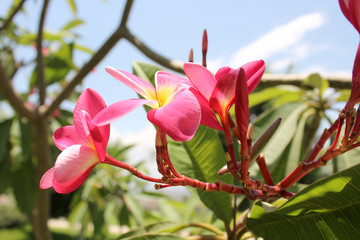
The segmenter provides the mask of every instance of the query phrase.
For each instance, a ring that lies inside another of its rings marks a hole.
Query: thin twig
[[[120,25],[120,27],[125,27],[128,21],[129,16],[130,12],[133,2],[133,0],[128,0],[124,9]]]
[[[26,106],[20,96],[18,96],[13,87],[10,81],[7,76],[6,71],[2,63],[1,58],[0,60],[0,92],[3,97],[7,100],[15,111],[20,115],[26,117],[30,119],[35,119],[37,115],[35,111],[33,111],[26,107]]]
[[[37,40],[36,39],[37,51],[37,59],[36,57],[37,65],[37,77],[39,90],[40,106],[44,104],[45,103],[46,93],[45,73],[44,72],[44,60],[42,52],[43,31],[45,20],[45,18],[49,3],[49,0],[44,0],[44,2],[39,22]]]
[[[5,20],[3,26],[0,27],[0,32],[6,29],[11,22],[15,15],[19,12],[26,0],[22,0],[14,10],[11,15],[10,15],[8,19]]]
[[[259,88],[264,87],[269,87],[276,86],[284,84],[287,84],[297,86],[304,86],[303,80],[304,81],[308,76],[309,75],[299,74],[264,74],[258,86]],[[329,82],[329,86],[336,89],[350,89],[351,87],[352,80],[351,79],[351,75],[348,76],[344,75],[340,76],[332,75],[320,75]]]
[[[183,64],[181,61],[168,59],[159,54],[155,52],[142,41],[137,37],[130,32],[127,28],[125,32],[124,31],[125,36],[123,36],[139,50],[150,59],[154,61],[167,68],[179,73],[184,74],[183,68]]]
[[[118,27],[104,43],[96,52],[92,57],[67,84],[55,99],[50,106],[42,111],[43,116],[49,116],[55,110],[59,107],[63,100],[67,99],[76,86],[82,82],[82,81],[87,75],[110,51],[114,47],[118,41],[124,37],[126,31],[125,30],[126,21],[128,20],[128,16],[132,6],[133,0],[128,0],[123,12],[123,17]]]

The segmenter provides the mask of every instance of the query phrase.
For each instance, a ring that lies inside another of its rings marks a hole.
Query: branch
[[[184,74],[183,65],[182,61],[172,60],[168,59],[162,56],[155,52],[143,42],[138,38],[131,33],[127,28],[125,32],[124,31],[125,36],[124,37],[146,56],[152,60],[165,67],[169,69],[179,73]]]
[[[128,0],[124,9],[122,17],[120,24],[120,27],[125,27],[128,21],[129,16],[133,2],[133,0]]]
[[[7,20],[5,20],[3,26],[0,27],[0,32],[6,29],[11,22],[14,17],[19,11],[22,7],[26,0],[22,0],[14,10]]]
[[[49,107],[44,109],[41,113],[46,117],[50,115],[55,110],[59,107],[63,100],[67,99],[76,86],[82,82],[82,81],[89,73],[110,51],[116,44],[120,39],[124,37],[126,28],[125,27],[127,19],[128,21],[128,16],[132,6],[133,0],[128,0],[123,13],[123,17],[119,26],[96,52],[92,57],[67,84],[55,99]]]
[[[309,76],[308,75],[294,74],[264,74],[258,86],[261,88],[262,87],[271,87],[283,84],[287,84],[297,86],[304,86],[303,81],[305,79]],[[329,82],[329,86],[336,89],[351,89],[351,76],[332,76],[330,75],[328,76],[325,75],[321,77],[325,78]]]
[[[35,111],[33,111],[26,107],[26,106],[20,96],[17,95],[12,86],[10,81],[7,76],[5,68],[3,67],[1,59],[0,60],[0,92],[2,95],[9,103],[16,112],[20,115],[26,117],[30,119],[35,119],[37,115]]]
[[[38,30],[38,34],[36,42],[37,46],[37,59],[36,57],[37,65],[37,71],[38,83],[39,91],[40,105],[43,105],[45,101],[46,95],[46,85],[45,80],[44,65],[44,61],[42,51],[43,31],[46,13],[48,8],[49,0],[44,0],[44,2],[39,22]]]

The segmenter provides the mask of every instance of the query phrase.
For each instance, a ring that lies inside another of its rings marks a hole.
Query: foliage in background
[[[24,216],[13,211],[14,222],[23,222],[25,214],[31,220],[34,233],[43,220],[36,220],[36,212],[42,211],[47,202],[39,201],[38,179],[49,164],[53,164],[59,151],[52,143],[51,137],[56,128],[72,124],[72,113],[59,104],[65,100],[74,103],[82,88],[74,89],[121,38],[125,38],[148,56],[154,55],[144,52],[149,50],[127,30],[126,23],[132,1],[127,2],[122,20],[116,30],[98,50],[94,51],[78,44],[79,37],[74,31],[85,22],[77,18],[75,0],[67,1],[75,17],[58,30],[42,28],[37,32],[31,32],[11,21],[5,22],[25,1],[16,0],[1,23],[6,29],[0,29],[0,60],[1,80],[7,83],[0,86],[3,91],[0,97],[0,194],[7,194],[16,200],[17,206]],[[61,212],[71,223],[78,237],[89,236],[88,226],[92,224],[91,238],[102,239],[109,237],[122,239],[182,239],[186,236],[215,239],[223,239],[227,230],[233,223],[233,196],[220,192],[205,192],[201,190],[190,190],[192,195],[179,201],[170,199],[159,192],[149,191],[143,182],[135,181],[133,176],[108,166],[98,166],[96,170],[80,189],[71,196],[70,210],[65,206]],[[354,223],[359,222],[359,167],[358,163],[359,149],[337,157],[327,166],[310,173],[290,190],[296,192],[303,189],[290,201],[282,200],[269,204],[259,202],[253,203],[242,197],[237,197],[237,220],[236,225],[240,226],[238,236],[244,238],[254,236],[283,239],[300,239],[309,232],[323,239],[332,237],[339,239],[360,237],[359,231]],[[281,124],[273,137],[262,151],[275,182],[281,180],[306,158],[320,133],[317,129],[323,129],[338,116],[341,103],[349,98],[349,91],[329,88],[329,81],[314,73],[304,80],[302,86],[284,85],[259,89],[250,95],[251,118],[254,128],[253,137],[254,141],[278,117],[282,118]],[[170,141],[169,148],[174,165],[183,174],[207,182],[221,181],[238,184],[231,176],[218,176],[217,172],[225,163],[224,136],[212,129],[201,127],[194,138],[190,142],[181,143]],[[25,92],[12,94],[6,86],[15,79],[19,71],[30,71]],[[160,67],[137,62],[133,66],[135,74],[153,83],[155,73]],[[125,153],[129,148],[119,144],[107,150],[119,160],[126,161]],[[90,58],[82,67],[74,62],[74,55],[80,52]],[[109,236],[109,226],[123,226],[123,235]],[[171,66],[161,57],[154,60],[177,71],[178,67]],[[257,178],[261,177],[255,163],[251,171]],[[49,153],[50,159],[38,154],[39,144],[42,151]],[[18,50],[29,52],[26,57],[17,55]],[[140,163],[136,167],[144,171],[145,167]],[[42,232],[40,239],[49,239]],[[8,213],[3,209],[2,217]],[[247,219],[249,208],[252,212]],[[48,145],[42,145],[44,139]]]

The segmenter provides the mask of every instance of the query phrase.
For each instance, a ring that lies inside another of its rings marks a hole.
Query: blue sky
[[[359,38],[358,34],[342,14],[338,5],[338,1],[320,0],[315,1],[311,0],[294,1],[282,0],[257,0],[253,1],[237,0],[218,1],[214,0],[151,0],[135,0],[128,24],[131,31],[155,51],[171,59],[186,61],[190,47],[194,48],[195,60],[199,62],[201,58],[201,41],[203,29],[207,29],[209,41],[208,61],[211,68],[215,70],[219,67],[229,65],[235,68],[248,61],[263,58],[272,72],[283,73],[289,64],[294,64],[294,73],[306,73],[319,72],[325,74],[345,74],[350,75]],[[129,72],[133,61],[152,62],[123,39],[113,50],[84,81],[84,86],[97,90],[108,104],[125,99],[137,97],[135,93],[114,79],[104,71],[104,66],[112,66]],[[117,25],[120,20],[125,1],[115,0],[92,0],[90,1],[77,1],[78,17],[87,22],[74,31],[82,36],[81,43],[96,51]],[[139,109],[114,124],[116,131],[128,142],[139,140],[146,142],[153,141],[152,130],[146,119],[145,111]],[[59,29],[74,17],[65,0],[51,1],[45,25],[47,29]],[[27,1],[25,5],[27,11],[27,15],[15,17],[15,21],[28,29],[36,30],[41,1]],[[29,78],[30,72],[19,73],[16,81],[19,88],[25,80]],[[80,66],[89,56],[82,54],[75,54],[75,60]],[[30,53],[21,49],[17,54],[35,54],[34,50]],[[8,6],[11,0],[2,0],[2,6]],[[1,7],[0,16],[4,16],[4,11],[8,7]]]

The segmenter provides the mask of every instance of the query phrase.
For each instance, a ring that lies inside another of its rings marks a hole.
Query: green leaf
[[[143,225],[144,222],[143,215],[141,208],[135,199],[129,194],[124,194],[123,197],[124,207],[126,207],[128,212],[129,213],[133,216],[136,221],[137,225]]]
[[[139,235],[127,238],[124,238],[124,240],[185,240],[185,238],[182,238],[182,237],[170,234],[142,234],[144,235]]]
[[[233,179],[230,175],[220,177],[217,173],[226,162],[225,158],[225,154],[218,136],[215,130],[201,126],[192,140],[188,142],[175,142],[169,139],[169,149],[170,157],[175,167],[179,173],[201,181],[213,183],[217,180],[223,181],[228,183],[232,183]],[[228,193],[220,192],[207,192],[197,188],[197,193],[203,203],[214,212],[216,216],[227,224],[232,220],[232,214],[231,197]],[[147,81],[154,84],[154,74],[162,68],[153,65],[139,62],[133,62],[133,68],[134,74]]]
[[[76,9],[76,5],[74,0],[67,0],[70,7],[72,11],[73,15],[77,16],[76,15],[76,11],[77,13]]]
[[[137,228],[130,231],[121,235],[120,235],[118,239],[132,239],[132,237],[134,237],[148,233],[155,234],[157,234],[161,232],[166,229],[171,228],[177,225],[176,223],[165,221],[161,221],[163,222],[159,222],[152,224],[148,225],[144,227]]]
[[[275,160],[282,153],[285,148],[289,143],[293,137],[297,128],[298,123],[298,119],[299,119],[302,112],[307,108],[307,104],[302,104],[296,108],[292,110],[291,114],[288,117],[284,118],[278,129],[270,141],[264,149],[263,152],[266,158],[267,163]]]
[[[62,30],[66,31],[81,25],[85,23],[83,20],[77,19],[75,19],[71,21],[66,24],[62,29]]]
[[[47,85],[50,85],[55,83],[64,81],[66,76],[71,70],[75,68],[72,61],[74,44],[70,43],[71,44],[63,44],[61,48],[58,51],[50,53],[49,55],[45,57],[45,67],[44,71]],[[37,82],[37,67],[35,67],[32,73],[30,81],[30,87],[36,86]]]
[[[282,206],[273,212],[268,213],[261,207],[260,203],[255,204],[247,221],[247,227],[257,235],[267,239],[341,239],[360,239],[360,230],[358,226],[360,219],[360,164],[353,167],[321,180],[309,186],[304,189]]]
[[[249,96],[249,106],[250,108],[260,104],[263,103],[285,96],[294,96],[298,95],[299,90],[297,87],[289,86],[279,86],[277,87],[267,88],[263,90],[256,92],[251,93]]]
[[[65,39],[68,38],[76,38],[76,35],[68,31],[62,31],[54,32],[46,31],[45,29],[43,39],[50,42],[53,41],[57,41],[63,44],[65,44]],[[18,37],[18,44],[25,45],[33,45],[34,42],[36,42],[37,36],[37,34],[30,33],[26,33]]]
[[[327,80],[321,77],[318,73],[315,73],[310,75],[303,81],[304,84],[314,88],[320,89],[321,93],[330,86]]]
[[[253,121],[253,140],[256,140],[269,126],[271,124],[277,119],[280,117],[282,118],[282,122],[291,114],[292,110],[296,108],[302,104],[300,103],[290,103],[288,104],[284,104],[283,106],[275,108],[271,108],[264,112]]]
[[[154,85],[155,73],[158,71],[163,70],[163,69],[157,66],[151,64],[140,62],[133,62],[132,67],[133,65],[133,73],[139,77]]]
[[[302,145],[307,117],[303,114],[300,119],[297,126],[296,131],[292,140],[290,147],[288,157],[287,155],[288,160],[286,165],[286,169],[284,174],[289,174],[292,170],[296,168],[301,160],[302,149]]]
[[[92,55],[96,53],[95,52],[89,48],[82,45],[77,45],[76,43],[75,48],[77,49],[84,52],[88,53]]]
[[[219,138],[215,130],[208,128],[204,126],[200,126],[193,139],[187,142],[176,142],[169,140],[169,149],[170,157],[175,167],[180,173],[201,181],[213,183],[218,180],[232,184],[234,179],[229,175],[218,176],[218,172],[226,162],[225,157],[225,153],[223,149]],[[197,188],[197,193],[204,204],[215,213],[216,216],[223,221],[228,224],[232,217],[231,195],[223,192],[207,192]]]
[[[19,166],[15,169],[12,175],[13,189],[17,204],[20,210],[28,215],[32,212],[35,201],[36,193],[38,190],[38,183],[34,177],[36,174],[35,168],[32,162],[31,155],[25,159],[23,159]]]
[[[13,120],[11,118],[0,123],[0,164],[7,150],[8,152],[8,147],[7,147],[9,142],[10,130],[12,123]]]

